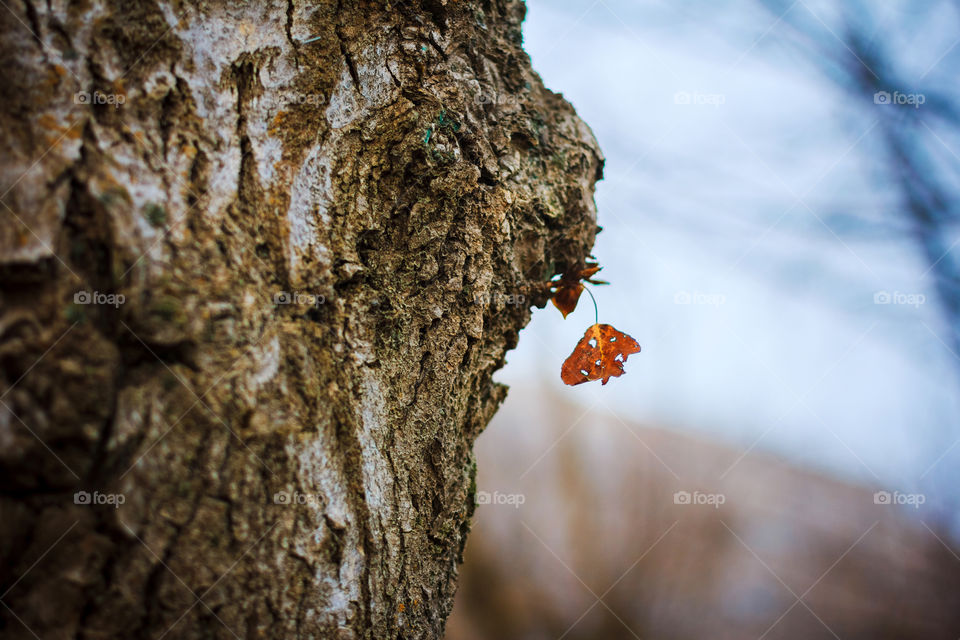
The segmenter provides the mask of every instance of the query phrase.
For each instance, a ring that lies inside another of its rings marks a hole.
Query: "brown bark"
[[[524,5],[514,1],[166,2],[14,2],[0,12],[0,202],[0,457],[0,635],[12,638],[439,638],[452,603],[457,569],[473,509],[473,444],[507,391],[490,380],[543,296],[541,283],[556,271],[581,262],[596,233],[593,187],[603,160],[590,132],[561,97],[545,89],[519,44]]]

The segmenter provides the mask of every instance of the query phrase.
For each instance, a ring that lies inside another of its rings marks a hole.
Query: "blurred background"
[[[478,504],[448,635],[449,640],[597,638],[960,638],[960,214],[960,0],[816,1],[529,0],[524,45],[548,87],[563,94],[592,128],[608,160],[596,197],[602,230],[594,250],[610,287],[595,287],[600,319],[635,337],[644,349],[626,363],[627,376],[566,388],[559,379],[559,366],[594,319],[587,297],[565,321],[553,307],[536,313],[498,379],[512,386],[508,399],[477,443]]]

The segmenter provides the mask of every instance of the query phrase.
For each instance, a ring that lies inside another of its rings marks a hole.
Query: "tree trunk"
[[[6,638],[441,638],[474,505],[472,444],[506,394],[491,378],[535,307],[545,304],[543,282],[558,270],[581,263],[597,231],[592,195],[603,161],[592,135],[563,98],[545,89],[521,48],[522,2],[505,0],[183,2],[112,0],[12,0],[0,13],[0,191],[1,520],[0,635]]]

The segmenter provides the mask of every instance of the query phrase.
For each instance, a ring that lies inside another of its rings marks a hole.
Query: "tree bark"
[[[543,282],[558,270],[581,263],[597,232],[592,190],[604,163],[594,138],[563,98],[545,89],[521,47],[522,2],[507,0],[208,2],[13,0],[0,13],[0,190],[0,440],[0,537],[0,636],[12,638],[441,638],[474,505],[472,444],[506,394],[491,378],[544,296]]]

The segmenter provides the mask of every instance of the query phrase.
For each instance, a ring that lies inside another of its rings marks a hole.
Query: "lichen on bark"
[[[588,254],[597,227],[592,191],[603,161],[591,132],[562,97],[545,89],[520,45],[524,4],[515,1],[145,2],[90,0],[78,3],[13,2],[1,15],[0,217],[0,399],[3,632],[11,637],[92,638],[440,638],[473,510],[473,444],[507,391],[491,380],[536,305],[543,306],[542,281]],[[122,497],[123,505],[76,504],[75,493]]]

